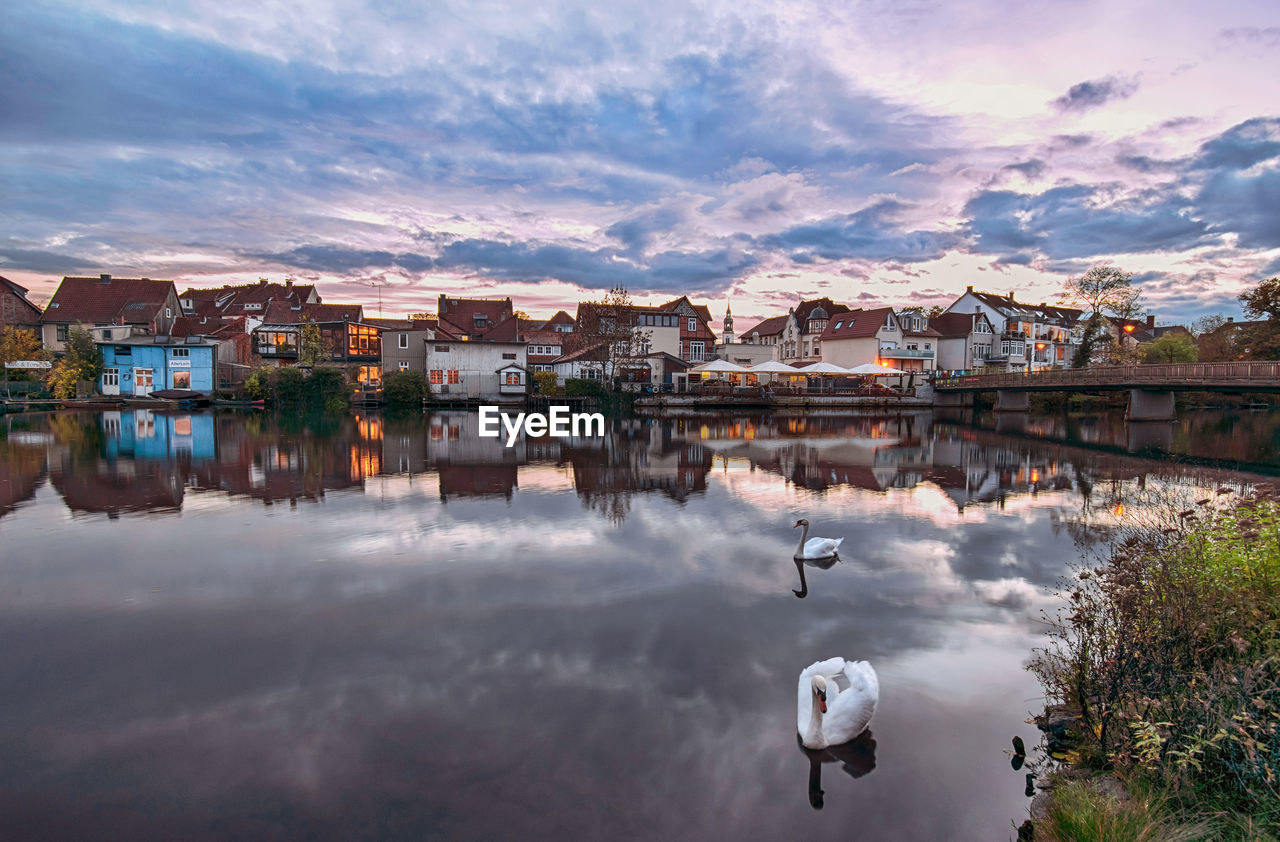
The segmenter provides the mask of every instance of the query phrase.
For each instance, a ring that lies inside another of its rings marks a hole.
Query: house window
[[[974,328],[975,332],[987,334],[991,333],[991,329],[988,323],[984,320],[978,320]]]
[[[376,328],[354,324],[348,324],[348,353],[352,355],[367,355],[379,352],[379,333]]]
[[[443,383],[443,371],[438,369],[431,369],[429,379],[431,384],[439,384]]]
[[[688,332],[693,333],[697,332],[697,323],[696,318],[691,317],[687,319],[687,328]]]
[[[398,369],[401,371],[406,371],[409,367],[409,363],[406,361],[400,361],[398,364]]]
[[[400,333],[398,336],[398,347],[402,349],[408,349],[408,337],[407,333]]]
[[[447,373],[447,382],[450,384],[457,384],[460,382],[459,373],[457,370],[449,370]]]
[[[176,358],[190,358],[190,349],[183,347],[181,348],[172,348],[172,356]]]
[[[1001,351],[1004,356],[1023,356],[1025,353],[1025,344],[1021,342],[1002,341],[1001,346]]]
[[[701,341],[692,341],[690,344],[690,361],[700,361],[704,359],[705,349],[705,343]]]
[[[450,347],[447,345],[434,345],[434,351],[438,353],[444,353],[450,351]]]
[[[834,325],[833,330],[839,330],[844,322],[842,320],[838,320]]]
[[[165,317],[167,318],[171,318],[172,316],[172,309],[166,306],[165,311]]]
[[[173,384],[173,389],[190,389],[191,383],[191,373],[188,369],[181,371],[176,371],[172,372]]]
[[[893,315],[889,314],[886,319],[884,326],[886,330],[892,331],[896,330],[896,324]]]
[[[103,387],[114,387],[118,388],[119,384],[119,368],[104,368],[102,376],[102,383]]]
[[[522,376],[520,372],[514,371],[505,372],[505,385],[522,385]]]
[[[990,345],[973,345],[973,356],[975,360],[984,360],[987,358]]]
[[[65,324],[60,324],[56,326],[56,340],[60,342],[64,342],[68,341],[68,334],[69,326]]]
[[[518,356],[514,353],[503,353],[501,357],[505,360],[515,360]]]

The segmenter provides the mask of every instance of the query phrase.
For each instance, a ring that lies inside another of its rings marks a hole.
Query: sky
[[[1065,279],[1103,261],[1132,272],[1159,323],[1183,323],[1209,313],[1240,315],[1239,293],[1280,272],[1280,5],[1266,3],[1046,2],[684,2],[519,4],[346,0],[286,4],[269,0],[92,0],[38,3],[10,0],[0,10],[0,273],[46,299],[64,274],[172,277],[181,289],[258,279],[314,281],[326,302],[365,302],[367,315],[434,311],[436,295],[512,296],[518,308],[542,317],[620,284],[645,303],[687,294],[719,318],[731,301],[737,328],[824,294],[853,307],[949,304],[968,287],[1054,302]]]

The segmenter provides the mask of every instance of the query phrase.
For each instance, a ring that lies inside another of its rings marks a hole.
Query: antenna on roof
[[[378,289],[378,318],[381,319],[382,315],[382,304],[381,287],[386,284],[375,281],[370,281],[369,285]]]

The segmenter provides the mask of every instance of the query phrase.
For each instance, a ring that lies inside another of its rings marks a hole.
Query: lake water
[[[690,416],[617,422],[605,439],[500,441],[477,438],[474,415],[444,413],[400,419],[361,414],[308,423],[263,415],[133,411],[7,417],[0,428],[0,836],[16,839],[682,839],[1007,840],[1026,815],[1024,780],[1005,752],[1013,735],[1037,742],[1025,720],[1042,702],[1024,665],[1043,633],[1039,612],[1056,604],[1050,590],[1095,529],[1130,516],[1153,485],[1238,483],[1276,469],[1280,413],[1200,413],[1135,433],[1114,417],[998,419],[1004,433],[913,415]],[[836,655],[873,661],[882,695],[869,735],[837,757],[802,752],[795,733],[796,675],[812,661]],[[792,560],[801,516],[817,535],[846,538],[838,564],[805,569],[804,589]],[[1174,462],[1126,454],[1154,446],[1181,454]]]

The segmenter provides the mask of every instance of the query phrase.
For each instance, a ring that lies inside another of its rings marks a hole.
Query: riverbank
[[[1244,497],[1225,486],[1195,501],[1173,502],[1140,521],[1122,526],[1103,562],[1079,568],[1064,594],[1067,606],[1052,623],[1049,642],[1031,665],[1052,705],[1040,725],[1046,731],[1049,755],[1062,765],[1042,776],[1032,818],[1035,840],[1070,842],[1158,839],[1273,840],[1280,837],[1280,574],[1280,503],[1271,485],[1261,485]]]

